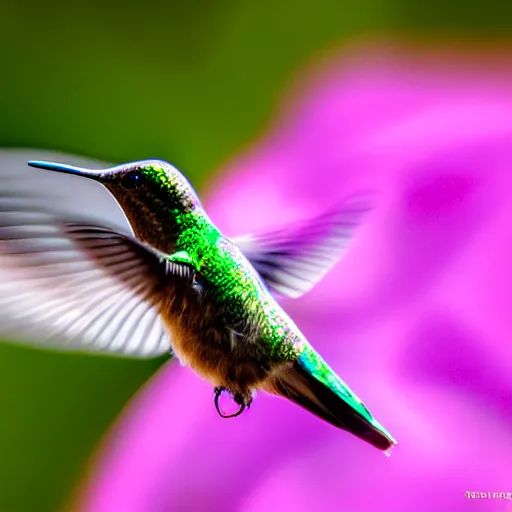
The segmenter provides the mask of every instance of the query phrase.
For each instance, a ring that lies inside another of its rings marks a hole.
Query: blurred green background
[[[424,2],[401,0],[367,0],[363,2],[332,0],[301,1],[297,0],[151,2],[40,2],[36,0],[3,0],[0,10],[1,79],[0,84],[0,146],[48,148],[116,162],[156,157],[169,160],[183,170],[200,191],[210,175],[222,168],[222,162],[263,131],[283,93],[301,67],[330,50],[356,38],[393,37],[443,41],[448,45],[460,39],[473,43],[474,37],[486,41],[507,36],[511,29],[512,3]],[[56,511],[65,503],[98,439],[140,385],[158,368],[162,361],[134,361],[112,358],[49,353],[0,343],[0,511]]]

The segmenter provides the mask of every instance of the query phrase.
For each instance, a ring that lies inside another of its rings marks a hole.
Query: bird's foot
[[[231,418],[239,416],[246,408],[249,408],[252,402],[252,395],[244,395],[240,393],[232,394],[234,402],[239,406],[239,410],[232,414],[227,415],[222,412],[219,403],[219,399],[223,392],[229,392],[228,388],[220,387],[216,387],[214,390],[215,396],[214,401],[216,409],[219,415],[223,418]]]
[[[244,394],[238,393],[233,396],[234,401],[243,408],[242,410],[250,408],[253,398],[252,399],[252,394],[248,393],[249,394]]]

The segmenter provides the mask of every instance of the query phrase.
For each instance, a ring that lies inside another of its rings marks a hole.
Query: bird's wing
[[[114,353],[134,357],[149,357],[171,352],[170,338],[160,318],[157,308],[156,296],[164,283],[187,278],[188,268],[178,263],[171,263],[130,236],[102,226],[58,216],[51,208],[37,206],[35,198],[23,193],[11,193],[4,191],[0,193],[0,337],[14,341],[21,341],[41,346],[92,352]]]
[[[296,222],[278,230],[258,235],[253,235],[232,239],[238,246],[266,283],[270,290],[284,296],[295,298],[299,297],[313,288],[337,262],[345,252],[347,245],[355,230],[365,219],[373,204],[373,194],[368,193],[352,197],[346,200],[336,209],[304,222]]]

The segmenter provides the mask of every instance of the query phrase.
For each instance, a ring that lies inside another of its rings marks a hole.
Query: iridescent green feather
[[[393,436],[375,419],[357,396],[336,374],[321,357],[308,343],[304,343],[298,362],[302,367],[318,380],[328,387],[333,391],[372,425],[377,430],[394,442]]]
[[[242,317],[249,311],[255,318],[259,318],[260,335],[262,346],[272,361],[294,360],[299,355],[295,345],[296,337],[289,329],[290,320],[275,303],[269,292],[262,283],[256,272],[235,245],[225,239],[210,221],[202,208],[197,208],[178,216],[178,222],[182,229],[176,243],[176,253],[171,256],[172,260],[191,264],[211,285],[218,302],[228,304],[231,309],[227,311],[235,317]]]

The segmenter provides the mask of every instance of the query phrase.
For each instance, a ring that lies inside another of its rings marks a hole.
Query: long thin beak
[[[37,168],[60,172],[90,178],[97,181],[103,181],[105,177],[110,173],[104,170],[95,170],[87,169],[69,165],[51,162],[41,161],[29,161],[28,165],[32,167]]]

